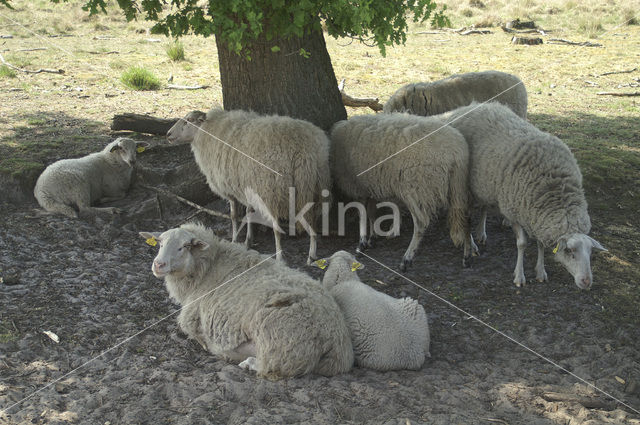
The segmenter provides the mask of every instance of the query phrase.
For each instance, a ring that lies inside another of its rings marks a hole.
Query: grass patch
[[[184,46],[180,41],[176,40],[175,42],[169,44],[166,48],[166,52],[168,56],[173,62],[182,61],[185,59]]]
[[[0,68],[0,78],[14,78],[17,76],[16,71],[12,69],[5,65],[1,65]]]
[[[582,17],[578,22],[578,30],[582,33],[590,38],[596,38],[605,31],[599,19],[590,17]]]
[[[121,80],[125,85],[133,90],[156,90],[160,88],[161,84],[160,80],[151,72],[144,68],[139,66],[132,66],[123,73],[121,77]]]
[[[18,335],[12,325],[3,321],[4,322],[0,322],[0,343],[5,343],[13,341],[17,339]]]

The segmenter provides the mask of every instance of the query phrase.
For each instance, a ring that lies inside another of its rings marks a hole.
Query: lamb
[[[537,281],[548,281],[544,265],[544,247],[553,247],[554,256],[573,276],[577,287],[588,290],[592,283],[590,257],[592,249],[605,250],[599,242],[588,236],[591,226],[582,185],[582,176],[576,160],[567,146],[559,139],[538,129],[503,105],[493,102],[485,104],[473,104],[437,116],[465,135],[470,151],[470,191],[480,204],[487,207],[497,207],[502,215],[510,222],[516,235],[518,255],[514,275],[514,284],[519,287],[526,282],[523,267],[523,258],[527,234],[538,240],[538,258],[535,270]]]
[[[468,105],[473,101],[482,102],[495,100],[511,108],[516,114],[525,119],[527,115],[527,91],[521,79],[514,75],[497,71],[483,71],[454,75],[444,79],[429,83],[415,83],[406,85],[397,90],[385,104],[383,109],[385,113],[395,112],[406,112],[418,115],[427,116],[435,115]]]
[[[240,245],[216,238],[211,230],[198,223],[189,223],[162,233],[140,232],[150,245],[159,245],[159,251],[153,262],[152,271],[157,278],[163,278],[170,297],[182,306],[177,322],[181,330],[212,353],[256,371],[259,376],[273,380],[313,373],[329,376],[347,372],[353,366],[353,350],[349,332],[339,307],[322,285],[304,273],[288,268],[281,263]]]
[[[118,208],[108,207],[91,207],[97,203],[104,203],[123,198],[130,185],[137,149],[145,148],[150,145],[145,142],[137,142],[128,138],[118,138],[106,146],[102,151],[79,158],[60,160],[49,165],[38,178],[34,190],[34,195],[40,205],[46,210],[50,212],[63,214],[71,218],[88,215],[93,216],[101,214],[113,214],[118,212]]]
[[[326,268],[322,284],[333,296],[343,313],[350,331],[354,351],[355,365],[383,371],[403,369],[419,369],[423,364],[426,357],[430,357],[429,350],[430,337],[427,317],[423,307],[415,300],[408,298],[396,299],[377,291],[360,281],[356,271],[365,267],[357,261],[354,256],[345,251],[338,251],[327,259],[318,260],[316,264],[321,268]]]
[[[448,208],[448,219],[451,238],[456,246],[464,244],[464,258],[469,258],[472,240],[469,232],[468,189],[468,147],[462,135],[456,130],[445,125],[438,119],[399,113],[355,116],[346,121],[336,122],[331,131],[331,167],[336,187],[353,199],[364,200],[369,204],[371,199],[400,201],[405,204],[412,216],[414,226],[412,239],[401,261],[400,268],[404,272],[412,262],[419,244],[432,218],[440,208]],[[366,226],[361,219],[359,251],[367,247]]]
[[[240,203],[248,207],[246,245],[250,247],[252,239],[251,225],[252,209],[261,215],[273,228],[278,261],[282,259],[281,231],[277,221],[281,218],[290,217],[290,196],[296,198],[291,201],[300,213],[289,224],[290,234],[304,227],[310,238],[308,265],[316,258],[316,234],[314,224],[320,214],[321,202],[329,198],[331,179],[328,162],[329,140],[323,131],[309,122],[282,116],[262,116],[252,112],[240,111],[226,111],[214,108],[207,113],[192,111],[172,127],[166,135],[170,143],[190,143],[196,160],[212,191],[230,202],[230,213],[232,224],[232,242],[237,239],[237,211]]]

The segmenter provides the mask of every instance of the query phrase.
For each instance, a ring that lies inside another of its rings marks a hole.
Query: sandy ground
[[[308,376],[276,382],[263,380],[210,354],[178,331],[175,321],[177,306],[171,303],[162,282],[153,277],[149,269],[155,253],[136,233],[142,230],[165,230],[188,218],[194,211],[164,198],[161,219],[154,194],[136,185],[129,197],[119,203],[127,212],[112,222],[88,222],[38,214],[34,204],[0,205],[0,264],[4,281],[0,286],[0,423],[165,424],[365,423],[384,424],[640,424],[640,415],[567,373],[572,373],[640,411],[639,329],[600,314],[604,308],[599,302],[607,276],[600,272],[598,258],[594,258],[594,289],[580,292],[567,272],[551,261],[547,268],[551,283],[530,283],[519,290],[511,284],[516,251],[511,230],[502,227],[498,217],[489,218],[489,242],[469,269],[461,268],[461,254],[449,241],[443,219],[432,225],[407,277],[561,366],[565,372],[392,272],[363,257],[362,279],[368,284],[391,295],[416,297],[426,308],[432,331],[431,357],[419,371],[379,372],[356,368],[347,374],[333,377]],[[401,237],[378,241],[367,255],[395,269],[411,235],[410,223],[404,223]],[[320,278],[321,270],[304,266],[308,241],[304,237],[283,239],[287,263]],[[347,237],[326,237],[319,240],[319,254],[327,256],[339,249],[353,250],[357,238],[354,227]],[[269,232],[256,232],[258,251],[273,252],[273,241]],[[197,216],[228,238],[230,225],[224,220]],[[153,175],[154,150],[140,159],[141,175]],[[531,242],[526,258],[525,273],[533,280],[535,247]],[[552,393],[560,393],[571,401],[552,401]],[[53,331],[61,340],[56,344],[43,331]],[[209,207],[224,210],[224,202],[214,201]]]

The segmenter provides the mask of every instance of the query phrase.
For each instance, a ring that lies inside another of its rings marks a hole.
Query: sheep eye
[[[565,251],[565,254],[570,255],[571,255],[573,251],[572,249],[567,247],[564,251]]]

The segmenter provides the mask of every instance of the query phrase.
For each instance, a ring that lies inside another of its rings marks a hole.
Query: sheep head
[[[599,242],[585,234],[579,233],[576,233],[562,236],[553,250],[554,258],[564,266],[572,275],[577,286],[582,289],[589,289],[592,284],[592,274],[590,264],[590,258],[592,249],[603,251],[607,251]]]
[[[356,271],[365,268],[362,264],[356,260],[355,256],[345,251],[338,251],[329,257],[329,258],[317,260],[314,264],[321,269],[326,269],[323,283],[326,287],[330,287],[344,281],[354,279],[359,280]]]
[[[180,144],[191,143],[194,139],[201,125],[206,119],[206,113],[199,111],[191,111],[183,118],[179,119],[177,123],[173,125],[167,133],[167,140],[172,144]]]
[[[206,242],[198,238],[188,230],[180,228],[172,229],[160,234],[159,232],[140,232],[140,236],[146,239],[147,243],[153,246],[158,245],[159,251],[152,264],[152,273],[158,278],[162,278],[168,275],[179,277],[185,276],[195,272],[197,265],[197,253],[209,249],[210,245]]]
[[[145,142],[137,142],[129,138],[118,138],[105,147],[104,151],[109,153],[117,158],[117,160],[123,162],[131,167],[133,167],[136,161],[136,154],[139,148],[145,148],[149,146],[149,144]]]

